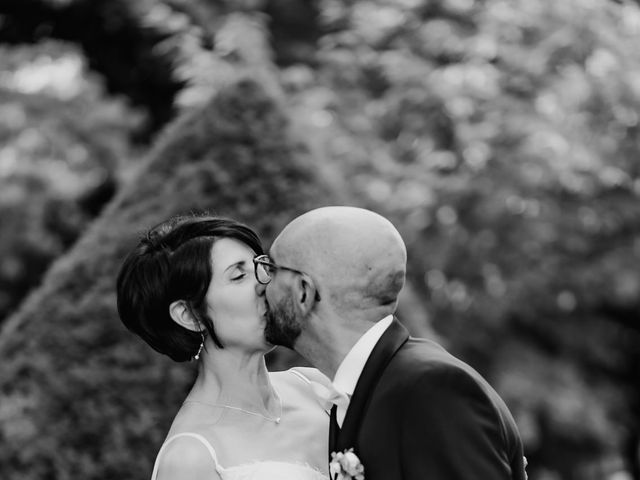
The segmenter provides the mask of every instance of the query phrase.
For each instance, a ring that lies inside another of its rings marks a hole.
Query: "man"
[[[336,404],[332,409],[329,445],[332,453],[352,450],[363,465],[365,480],[509,480],[525,480],[523,448],[514,420],[502,400],[477,372],[430,340],[410,338],[408,331],[393,317],[406,272],[406,247],[393,224],[374,212],[354,207],[324,207],[303,214],[287,225],[274,242],[268,259],[261,259],[271,279],[263,289],[270,310],[265,331],[269,341],[295,349],[334,382]]]

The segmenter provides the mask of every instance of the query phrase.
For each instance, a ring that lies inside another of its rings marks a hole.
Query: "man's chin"
[[[282,346],[291,349],[295,349],[295,343],[297,339],[297,335],[291,335],[280,334],[267,336],[266,337],[267,342],[278,346]]]
[[[267,323],[267,325],[265,328],[265,339],[269,344],[279,346],[283,346],[289,348],[293,348],[294,339],[289,335],[277,328],[272,325],[274,324]]]
[[[282,345],[280,337],[269,324],[266,325],[264,333],[266,342],[271,345],[278,346],[278,345]]]
[[[274,345],[278,345],[293,349],[296,341],[301,333],[300,329],[291,310],[286,303],[278,305],[275,305],[274,308],[267,304],[267,310],[265,313],[266,320],[264,332],[266,341]]]

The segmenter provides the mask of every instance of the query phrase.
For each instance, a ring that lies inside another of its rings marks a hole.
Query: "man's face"
[[[292,297],[290,296],[284,296],[274,304],[267,299],[266,325],[264,332],[266,340],[273,345],[281,345],[293,349],[296,341],[300,335],[302,330],[296,315]],[[266,287],[268,292],[269,286]]]
[[[298,273],[281,269],[277,269],[272,272],[272,278],[265,288],[265,294],[267,305],[265,333],[265,337],[268,342],[275,345],[281,345],[289,348],[293,348],[302,331],[301,320],[299,317],[299,311],[295,308],[293,292],[293,282],[297,280]],[[278,260],[271,255],[271,259],[278,265]]]

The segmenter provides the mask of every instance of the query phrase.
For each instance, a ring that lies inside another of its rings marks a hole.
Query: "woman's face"
[[[266,351],[273,347],[265,341],[264,333],[266,308],[264,298],[259,297],[256,290],[258,284],[254,274],[253,258],[255,254],[252,249],[240,241],[229,238],[221,238],[214,243],[211,251],[212,271],[212,278],[206,295],[207,311],[214,324],[217,336],[226,348],[239,347],[246,350]]]

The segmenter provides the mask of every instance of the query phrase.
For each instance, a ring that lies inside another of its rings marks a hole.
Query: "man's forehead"
[[[300,246],[290,242],[285,239],[284,241],[278,236],[271,246],[268,253],[269,257],[276,263],[285,262],[290,262],[300,258]]]
[[[282,257],[287,255],[287,251],[290,250],[290,242],[286,235],[281,234],[276,237],[269,249],[268,255],[272,258]]]
[[[275,260],[278,258],[279,254],[279,250],[277,244],[274,242],[270,248],[268,252],[268,255],[270,259]]]

